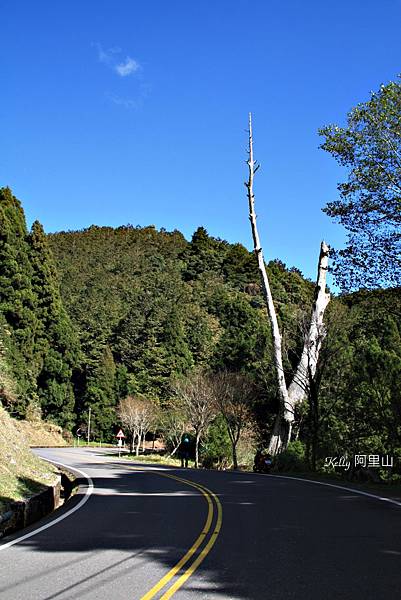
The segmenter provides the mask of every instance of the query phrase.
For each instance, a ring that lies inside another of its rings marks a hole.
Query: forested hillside
[[[163,413],[171,415],[171,401],[178,381],[185,382],[195,373],[242,373],[252,385],[252,396],[246,413],[254,446],[264,446],[278,408],[278,400],[269,329],[255,258],[245,247],[212,237],[200,226],[188,242],[180,232],[128,226],[116,228],[91,226],[87,230],[46,235],[37,221],[28,232],[22,206],[7,187],[0,191],[0,244],[1,402],[15,416],[22,418],[30,411],[41,409],[43,417],[72,432],[87,422],[87,410],[91,407],[93,437],[111,441],[119,422],[116,410],[120,401],[128,397],[147,399],[160,409],[155,427],[163,428]],[[331,300],[326,317],[327,334],[321,352],[317,374],[307,400],[298,410],[294,424],[296,464],[307,462],[311,468],[322,468],[325,457],[365,453],[401,455],[401,308],[400,289],[359,292]],[[284,370],[289,382],[299,358],[314,295],[314,283],[304,279],[299,271],[276,260],[267,265],[284,344]],[[222,411],[214,413],[203,433],[203,445],[214,458],[230,458],[230,428],[235,420]]]
[[[173,377],[186,375],[197,367],[215,370],[246,371],[262,384],[262,406],[275,400],[270,348],[270,332],[259,287],[257,271],[253,255],[239,244],[235,245],[210,237],[202,226],[195,232],[189,244],[179,232],[157,231],[154,227],[138,228],[127,226],[116,229],[94,226],[84,231],[52,234],[49,239],[60,275],[62,294],[66,308],[77,329],[84,358],[80,379],[77,383],[78,395],[77,412],[83,412],[91,405],[96,429],[105,433],[111,430],[114,417],[112,409],[118,400],[128,395],[143,394],[165,402],[171,393],[169,385]],[[291,357],[299,352],[302,337],[298,324],[301,316],[310,305],[314,287],[296,271],[290,272],[278,260],[269,265],[281,321],[285,329],[288,351],[288,369],[291,370]]]

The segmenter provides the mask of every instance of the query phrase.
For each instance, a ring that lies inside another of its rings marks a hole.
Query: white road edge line
[[[294,480],[308,483],[330,487],[339,489],[351,492],[357,494],[393,504],[397,506],[401,506],[401,502],[388,497],[384,497],[373,494],[360,490],[353,488],[318,481],[289,476],[268,474],[261,474],[266,477],[286,479],[290,480]]]
[[[88,482],[88,486],[83,497],[79,503],[74,507],[55,519],[33,531],[30,532],[0,546],[0,551],[4,550],[24,540],[34,536],[58,523],[72,514],[82,507],[88,500],[94,488],[93,482],[90,476],[78,469],[62,463],[52,461],[47,459],[43,459],[51,463],[65,468],[68,470],[74,471],[86,478]]]
[[[401,501],[398,501],[391,498],[380,496],[366,492],[357,489],[324,482],[297,477],[262,473],[256,473],[252,471],[221,471],[217,469],[209,469],[207,470],[220,473],[235,474],[246,476],[254,475],[275,478],[279,478],[298,481],[330,487],[352,492],[360,495],[369,497],[373,499],[389,503],[397,506],[401,506]],[[160,466],[155,466],[151,469],[160,469]],[[138,462],[134,466],[139,466],[143,464]],[[171,467],[171,469],[176,470],[178,467]],[[163,467],[169,471],[170,467]],[[117,464],[123,464],[122,462]]]

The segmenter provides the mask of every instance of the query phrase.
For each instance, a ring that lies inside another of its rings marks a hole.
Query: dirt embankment
[[[0,406],[0,513],[6,511],[13,502],[23,501],[42,491],[47,487],[56,485],[59,480],[57,468],[34,455],[29,446],[30,436],[33,431],[30,425],[25,425],[11,418],[7,412]],[[26,433],[23,429],[27,429],[30,433]]]
[[[14,426],[24,438],[27,444],[31,447],[59,447],[66,446],[67,444],[65,440],[62,436],[62,430],[59,426],[39,420],[37,421],[22,421],[14,420]]]

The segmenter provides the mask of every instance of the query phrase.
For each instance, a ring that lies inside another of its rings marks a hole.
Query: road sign
[[[126,437],[121,429],[120,429],[116,436],[116,437],[122,439],[120,438],[124,438]]]

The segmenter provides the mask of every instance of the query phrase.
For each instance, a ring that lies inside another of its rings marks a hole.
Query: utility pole
[[[90,439],[90,434],[91,416],[91,408],[89,408],[88,415],[88,422],[87,439],[87,445],[89,445]]]

